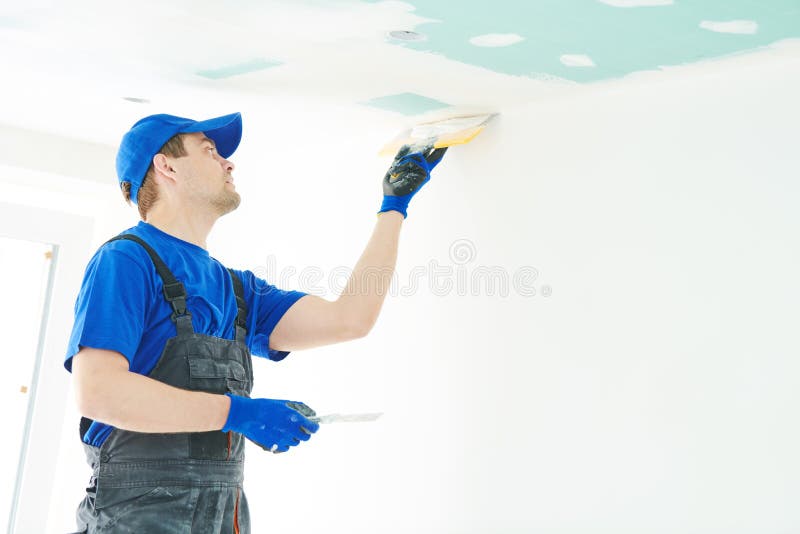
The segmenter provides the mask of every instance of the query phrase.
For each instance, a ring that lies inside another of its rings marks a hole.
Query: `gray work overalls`
[[[191,433],[141,433],[114,428],[100,448],[83,443],[87,460],[93,471],[90,486],[76,513],[78,528],[80,533],[193,534],[231,533],[245,534],[250,532],[249,508],[242,488],[245,441],[240,433],[215,431]],[[241,281],[229,268],[238,306],[234,340],[195,333],[186,304],[185,289],[150,246],[135,235],[125,234],[108,240],[128,239],[139,243],[147,250],[163,283],[164,296],[173,308],[172,320],[176,324],[177,336],[168,340],[158,362],[149,377],[179,388],[223,394],[227,392],[249,397],[253,380],[251,356],[245,342],[247,310]],[[81,422],[81,438],[92,421],[84,418]]]

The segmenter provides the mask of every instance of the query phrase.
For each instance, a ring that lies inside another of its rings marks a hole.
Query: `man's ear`
[[[153,157],[153,166],[157,176],[162,175],[174,179],[175,175],[175,170],[171,166],[169,160],[166,155],[159,153]]]

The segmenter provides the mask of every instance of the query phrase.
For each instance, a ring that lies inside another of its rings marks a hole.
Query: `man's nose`
[[[223,158],[222,162],[223,166],[224,169],[229,173],[233,171],[235,167],[235,166],[232,161]]]

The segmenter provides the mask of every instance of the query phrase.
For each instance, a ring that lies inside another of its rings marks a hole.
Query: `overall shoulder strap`
[[[146,251],[150,257],[158,274],[162,280],[163,284],[163,293],[165,298],[169,303],[173,310],[171,318],[176,325],[178,335],[190,334],[194,332],[191,320],[191,313],[187,310],[186,303],[186,294],[184,286],[173,274],[152,247],[139,237],[131,234],[122,234],[109,239],[106,243],[123,239],[133,241],[141,245]]]

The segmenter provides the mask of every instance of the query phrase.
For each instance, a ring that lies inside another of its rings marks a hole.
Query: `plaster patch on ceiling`
[[[428,97],[413,93],[408,92],[375,98],[365,102],[361,102],[361,104],[391,111],[399,112],[404,115],[416,115],[425,113],[433,110],[445,108],[451,105]]]
[[[19,29],[27,29],[31,27],[31,24],[27,21],[20,19],[12,17],[4,16],[0,16],[0,28]]]
[[[470,38],[469,41],[472,45],[483,47],[499,47],[508,46],[523,41],[525,38],[515,33],[501,34],[491,33],[493,34],[485,34]]]
[[[615,7],[629,8],[632,7],[647,7],[656,6],[673,5],[675,0],[597,0],[600,2]]]
[[[196,74],[203,77],[211,79],[223,79],[262,70],[284,64],[282,62],[267,60],[260,58],[245,62],[214,69],[208,69],[197,71]]]
[[[720,33],[747,34],[755,34],[758,30],[758,23],[751,20],[735,20],[724,22],[712,21],[703,21],[699,24],[701,28]]]
[[[560,60],[562,64],[569,66],[580,67],[593,67],[596,65],[593,61],[589,56],[585,55],[570,54],[560,55]]]

